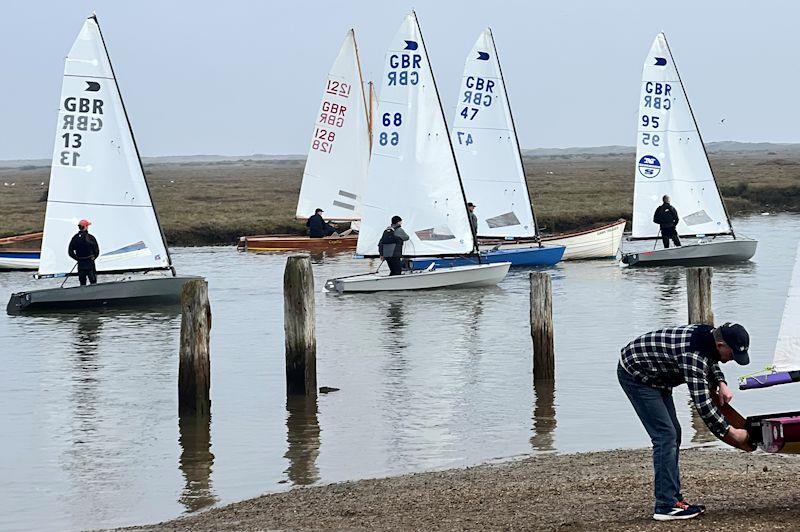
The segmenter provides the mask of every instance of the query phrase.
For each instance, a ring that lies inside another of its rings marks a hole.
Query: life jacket
[[[385,229],[378,245],[379,254],[383,257],[402,257],[403,240],[395,235],[394,228],[390,226]]]

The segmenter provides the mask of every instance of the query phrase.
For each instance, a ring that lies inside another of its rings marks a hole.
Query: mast
[[[132,127],[112,63],[96,14],[94,12],[89,18],[94,20],[97,26],[105,54],[108,60],[114,82],[128,128],[136,154],[137,158],[153,212],[154,213],[167,257],[169,268],[174,276],[176,276],[176,271],[171,259],[171,257],[163,229],[157,210],[155,206],[142,162],[141,157]]]
[[[676,63],[670,47],[664,32],[661,32],[662,35],[674,67],[691,117],[701,143],[706,160],[712,175],[716,190],[722,204],[730,230],[730,233],[734,239],[736,238],[724,198],[721,193],[708,157],[708,153],[693,111]]]
[[[488,29],[491,42],[504,90],[504,95],[509,112],[509,116],[511,121],[512,130],[517,148],[520,164],[522,171],[525,188],[525,192],[528,197],[529,203],[534,224],[535,233],[538,238],[539,234],[538,224],[529,188],[528,187],[524,164],[515,124],[505,81],[502,71],[501,65],[497,51],[495,41],[490,26]]]
[[[450,151],[458,180],[465,212],[467,212],[467,217],[470,227],[470,236],[473,246],[473,253],[477,255],[480,262],[480,255],[476,236],[469,221],[469,213],[466,196],[452,143],[439,92],[436,83],[429,54],[427,50],[415,10],[412,10],[414,21],[420,36],[420,40],[426,53],[428,66],[431,75],[431,79],[438,103],[443,122],[448,145],[450,147]]]
[[[368,82],[368,91],[369,107],[367,111],[368,117],[368,122],[370,142],[370,153],[371,151],[373,136],[373,131],[374,111],[375,109],[373,103],[375,100],[374,84],[372,80]]]
[[[363,78],[357,42],[355,36],[354,28],[349,29],[353,39],[354,47],[357,67],[358,67],[359,86],[362,100],[364,103],[364,108],[369,130],[369,138],[370,150],[371,152],[372,136],[372,121],[371,110],[367,108],[367,103],[363,85]],[[370,89],[371,87],[371,82],[370,83]]]

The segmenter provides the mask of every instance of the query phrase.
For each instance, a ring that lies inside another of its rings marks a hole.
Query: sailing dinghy
[[[327,77],[310,144],[296,210],[296,219],[305,220],[314,214],[316,208],[323,208],[325,218],[337,222],[358,222],[360,218],[359,210],[366,181],[371,141],[369,109],[364,89],[354,31],[351,29],[347,34],[336,59]],[[277,251],[293,249],[303,249],[333,251],[355,249],[357,237],[352,235],[312,238],[305,236],[268,235],[240,238],[238,249],[245,251]]]
[[[482,263],[510,261],[513,266],[553,265],[560,261],[566,248],[560,245],[542,245],[539,241],[539,233],[525,177],[519,144],[496,48],[491,30],[487,28],[480,35],[466,58],[451,137],[465,193],[468,200],[475,203],[478,217],[477,233]],[[443,258],[439,259],[419,259],[412,261],[415,269],[428,268],[431,264],[452,266],[478,262],[476,258]]]
[[[99,283],[94,285],[34,290],[12,294],[7,307],[9,313],[60,308],[179,302],[183,284],[198,277],[176,275],[152,201],[132,131],[97,19],[94,15],[86,20],[66,59],[46,210],[38,278],[61,278],[74,274],[75,262],[66,254],[70,239],[77,231],[77,221],[85,217],[92,222],[91,231],[99,243],[101,254],[95,261],[98,274],[119,274],[131,272],[171,272],[172,276],[157,276]]]
[[[404,243],[403,255],[407,257],[436,257],[474,254],[477,247],[470,226],[463,188],[426,49],[415,12],[410,12],[406,17],[388,49],[377,110],[375,136],[362,209],[357,254],[376,258],[380,237],[394,214],[403,217],[403,227],[411,239]],[[327,291],[355,292],[484,286],[498,284],[508,272],[510,261],[493,264],[477,264],[457,267],[435,268],[394,276],[372,273],[327,280],[325,287]]]
[[[659,226],[652,221],[653,213],[662,202],[662,195],[668,195],[681,218],[676,229],[681,237],[696,239],[680,247],[655,250],[624,252],[621,261],[629,266],[672,265],[697,265],[747,261],[755,254],[757,241],[749,239],[737,238],[715,180],[699,130],[664,33],[659,33],[654,40],[643,68],[638,124],[632,233],[631,240],[657,240],[660,236]]]
[[[42,232],[0,238],[0,271],[19,270],[35,270],[38,268],[40,256],[40,242],[42,238]]]

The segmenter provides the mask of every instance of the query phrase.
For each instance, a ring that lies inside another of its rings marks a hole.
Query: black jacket
[[[409,240],[409,237],[402,228],[399,227],[395,228],[391,226],[385,229],[378,245],[379,254],[383,257],[402,257],[403,242]]]
[[[315,214],[308,218],[306,224],[308,228],[308,236],[312,238],[321,238],[332,234],[333,230],[332,226],[326,222],[320,214]]]
[[[68,253],[71,258],[77,261],[88,260],[95,260],[99,255],[99,247],[96,238],[87,232],[80,231],[72,237],[68,249]]]
[[[653,217],[653,222],[659,224],[662,229],[670,229],[675,227],[679,221],[679,217],[675,208],[669,204],[661,204],[656,210]]]

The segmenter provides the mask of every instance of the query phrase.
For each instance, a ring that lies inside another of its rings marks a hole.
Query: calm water
[[[190,248],[173,250],[179,271],[208,277],[212,309],[212,421],[178,421],[176,393],[180,316],[173,312],[97,312],[37,317],[0,317],[0,342],[4,370],[0,376],[0,494],[0,529],[82,529],[151,522],[227,502],[302,485],[475,464],[486,460],[540,452],[569,452],[645,446],[649,443],[616,381],[615,367],[620,347],[640,332],[686,321],[685,275],[681,268],[625,270],[612,261],[561,264],[553,269],[557,373],[555,386],[532,386],[531,342],[528,321],[528,272],[514,270],[499,287],[470,291],[341,296],[321,294],[320,288],[327,277],[366,270],[369,264],[344,257],[316,259],[319,385],[341,388],[310,403],[302,399],[286,402],[283,367],[282,278],[285,256],[238,254],[231,248]],[[752,332],[751,368],[723,367],[731,383],[746,370],[752,372],[770,362],[800,231],[800,216],[781,215],[737,220],[737,231],[761,240],[753,263],[715,269],[714,298],[716,320],[740,320]],[[790,387],[737,393],[733,403],[745,414],[797,409],[797,390]],[[676,394],[686,444],[713,440],[693,418],[684,386]],[[34,284],[25,273],[0,274],[0,294]]]

